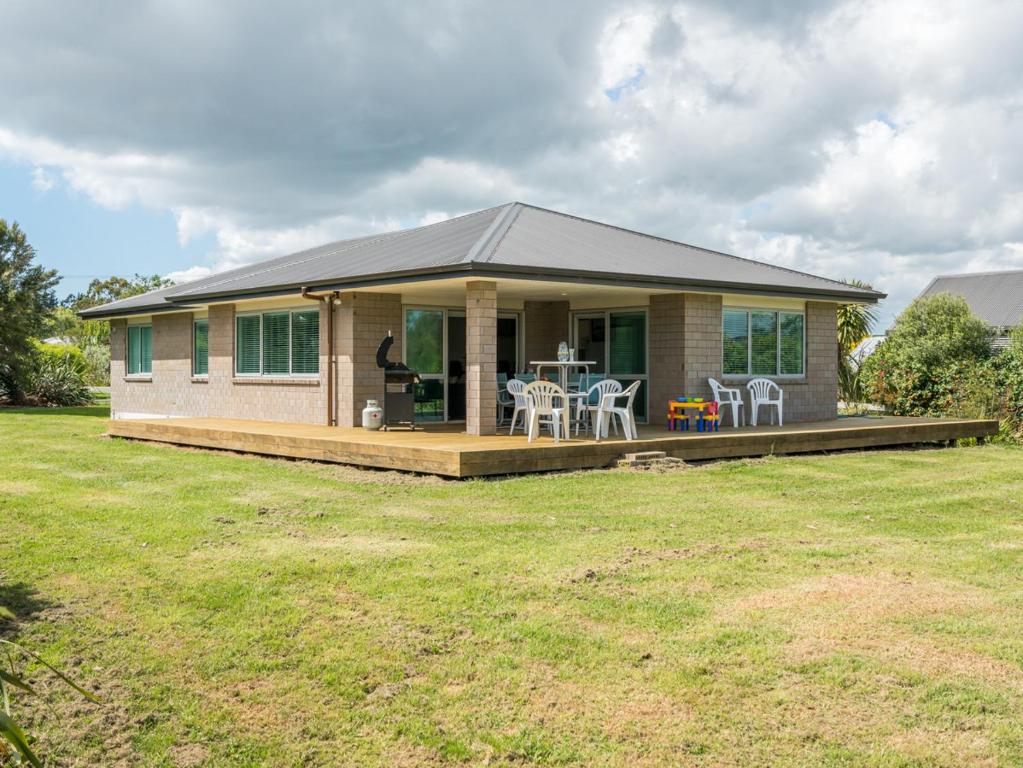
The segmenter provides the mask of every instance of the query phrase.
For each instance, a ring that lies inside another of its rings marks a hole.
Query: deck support
[[[496,413],[497,401],[497,284],[493,281],[467,281],[466,286],[466,432],[471,435],[492,435],[496,433],[497,417]]]

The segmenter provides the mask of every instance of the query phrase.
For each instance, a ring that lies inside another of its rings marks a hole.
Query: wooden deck
[[[522,434],[476,437],[465,434],[460,425],[438,425],[415,431],[372,432],[360,429],[246,420],[207,418],[177,418],[142,420],[110,420],[108,433],[112,436],[253,453],[441,475],[454,478],[609,466],[626,453],[656,450],[687,461],[895,446],[949,441],[961,438],[983,438],[997,433],[998,421],[890,417],[876,418],[854,417],[831,421],[734,429],[725,426],[719,433],[667,432],[663,428],[641,427],[638,441],[611,439],[597,443],[590,436],[556,443],[547,435],[530,444]]]

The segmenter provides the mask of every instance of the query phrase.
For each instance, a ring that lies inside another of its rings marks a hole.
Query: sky
[[[20,222],[45,265],[61,271],[61,293],[81,290],[94,277],[158,272],[178,281],[342,238],[416,225],[518,200],[837,279],[862,278],[890,295],[881,308],[882,329],[937,274],[1023,267],[1023,2],[922,0],[613,2],[608,0],[352,2],[61,2],[4,0],[4,45],[0,47],[0,217]]]

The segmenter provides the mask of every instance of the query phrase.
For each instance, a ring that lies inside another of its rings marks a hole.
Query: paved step
[[[661,451],[647,451],[641,452],[628,453],[618,460],[617,466],[622,467],[634,467],[647,465],[666,459],[666,453]]]

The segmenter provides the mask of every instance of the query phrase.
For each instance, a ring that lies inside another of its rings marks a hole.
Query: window
[[[316,311],[291,313],[291,362],[293,374],[317,374],[319,370],[319,313]]]
[[[647,417],[648,356],[647,343],[647,314],[645,310],[623,310],[580,313],[574,316],[574,344],[578,360],[593,360],[596,364],[590,368],[590,373],[605,373],[620,383],[624,388],[637,381],[641,383],[632,406],[638,420],[645,421]]]
[[[152,325],[130,325],[127,330],[127,342],[126,371],[127,375],[147,375],[152,373]]]
[[[275,311],[258,314],[240,315],[236,317],[235,370],[237,375],[264,375],[268,376],[315,375],[319,373],[319,309],[298,311]]]
[[[202,319],[194,321],[193,328],[193,376],[208,376],[208,319]]]
[[[727,376],[804,376],[804,346],[805,324],[804,313],[798,312],[752,309],[723,309],[723,373]]]
[[[442,374],[444,370],[443,362],[444,314],[443,310],[430,310],[408,309],[406,313],[406,364],[421,374]]]

